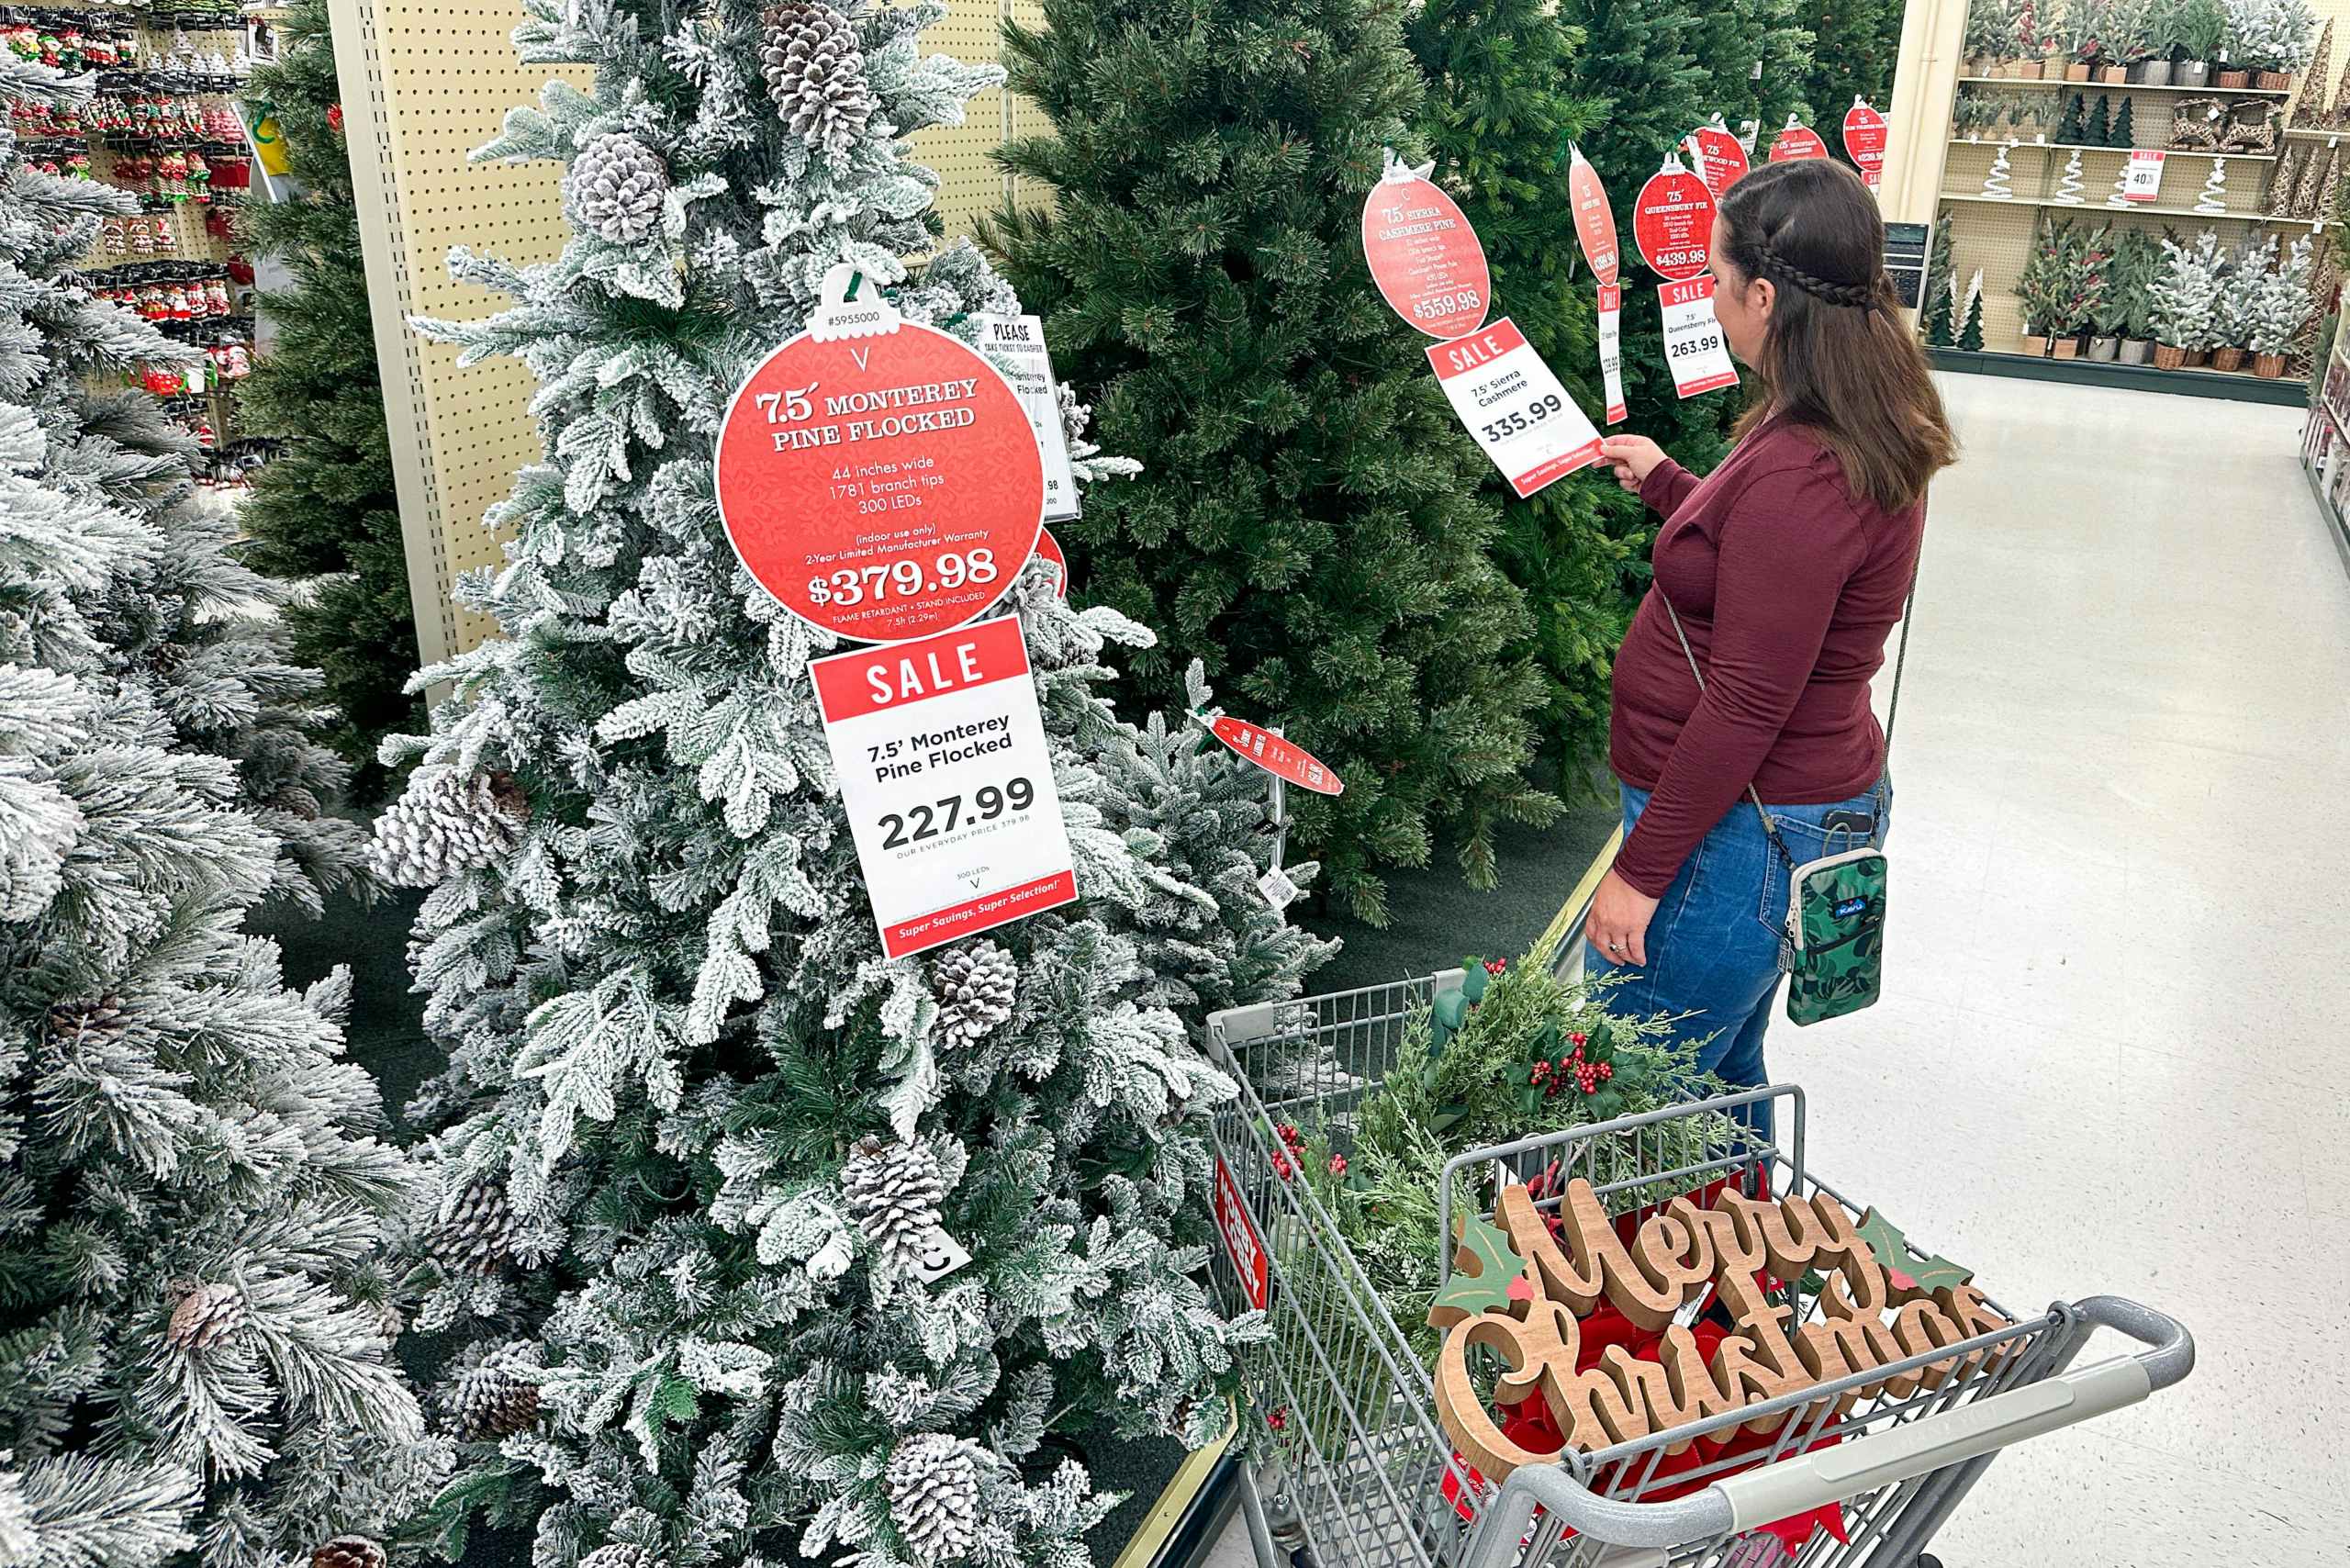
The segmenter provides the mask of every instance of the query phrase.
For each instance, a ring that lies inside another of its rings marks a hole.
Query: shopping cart
[[[1328,1126],[1342,1143],[1352,1111],[1395,1061],[1414,1015],[1462,981],[1460,969],[1421,980],[1217,1013],[1208,1021],[1210,1048],[1245,1087],[1214,1118],[1216,1223],[1225,1240],[1213,1271],[1225,1309],[1263,1309],[1272,1331],[1248,1368],[1257,1420],[1280,1424],[1270,1458],[1242,1470],[1242,1507],[1262,1568],[1769,1568],[1785,1551],[1761,1527],[1840,1504],[1841,1535],[1818,1529],[1788,1560],[1798,1568],[1909,1568],[2002,1447],[2132,1404],[2188,1375],[2194,1353],[2187,1329],[2163,1315],[2113,1296],[2059,1304],[2028,1318],[1993,1302],[2012,1326],[1771,1402],[1550,1464],[1522,1467],[1497,1489],[1469,1472],[1437,1423],[1429,1377],[1306,1183],[1281,1179],[1276,1122]],[[1635,1212],[1721,1180],[1785,1196],[1824,1193],[1860,1212],[1806,1169],[1803,1092],[1780,1086],[1460,1154],[1445,1167],[1438,1204],[1442,1219],[1488,1204],[1495,1186],[1552,1172],[1551,1193],[1574,1176],[1588,1179],[1613,1213]],[[1761,1450],[1733,1448],[1707,1464],[1662,1468],[1667,1450],[1783,1412],[1787,1418]],[[2074,1370],[2075,1356],[2100,1327],[2141,1341],[2143,1351]],[[1724,1113],[1769,1100],[1785,1140],[1774,1144],[1728,1121]],[[1863,1388],[1958,1361],[1938,1385],[1861,1395]],[[1818,1310],[1799,1282],[1783,1287],[1791,1333]]]

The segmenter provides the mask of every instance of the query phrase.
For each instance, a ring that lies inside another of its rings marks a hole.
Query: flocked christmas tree
[[[1979,267],[1972,276],[1959,315],[1961,324],[1956,346],[1966,352],[1982,352],[1984,347],[1982,274]]]
[[[281,437],[286,444],[257,475],[241,513],[244,561],[268,575],[302,584],[284,615],[297,657],[325,673],[325,694],[337,711],[327,733],[356,773],[355,797],[379,799],[386,782],[375,749],[386,732],[421,725],[423,709],[404,689],[418,659],[409,591],[349,161],[340,128],[338,82],[324,0],[300,0],[277,25],[280,56],[254,72],[250,96],[272,105],[300,193],[294,200],[248,205],[242,220],[255,252],[282,260],[293,282],[269,294],[262,307],[275,327],[274,340],[241,392],[241,420],[252,431]]]
[[[505,315],[429,329],[478,356],[516,353],[540,373],[548,451],[495,514],[512,535],[504,569],[464,591],[506,634],[431,673],[453,692],[377,844],[387,873],[431,884],[414,949],[429,1028],[452,1062],[418,1104],[440,1193],[419,1234],[422,1328],[455,1338],[439,1402],[464,1463],[431,1520],[450,1549],[476,1518],[534,1525],[538,1562],[610,1567],[821,1561],[1076,1564],[1108,1501],[1044,1440],[1057,1429],[1209,1435],[1241,1338],[1203,1297],[1207,1109],[1234,1092],[1189,1038],[1207,1009],[1292,993],[1324,946],[1287,925],[1259,893],[1267,785],[1192,723],[1129,729],[1100,698],[1112,646],[1143,647],[1150,634],[1111,610],[1067,609],[1039,566],[1017,587],[1081,901],[914,959],[882,958],[806,668],[831,643],[762,593],[728,550],[711,493],[713,433],[740,375],[806,321],[828,270],[852,264],[910,320],[970,334],[972,315],[1018,304],[973,249],[930,235],[934,174],[907,159],[905,137],[957,118],[1001,73],[919,50],[943,7],[721,4],[684,15],[665,0],[537,5],[516,36],[528,63],[591,66],[591,87],[557,79],[484,155],[562,161],[574,235],[557,261],[522,270],[460,252],[457,272],[517,297]],[[942,1231],[971,1261],[925,1282]]]
[[[104,390],[141,367],[198,363],[197,355],[67,276],[108,217],[138,210],[128,192],[32,171],[0,129],[0,1561],[34,1568],[141,1568],[173,1558],[219,1568],[277,1568],[340,1531],[383,1531],[429,1493],[446,1460],[389,1357],[399,1304],[382,1258],[392,1218],[411,1202],[416,1172],[378,1138],[382,1109],[367,1074],[341,1058],[347,971],[297,993],[284,986],[274,945],[241,933],[248,911],[274,895],[310,903],[356,869],[358,834],[322,814],[342,772],[310,734],[318,677],[285,661],[265,620],[269,586],[228,558],[230,526],[202,499],[191,472],[197,447],[145,391]],[[0,50],[0,101],[12,108],[88,101],[92,85]]]
[[[1090,498],[1083,519],[1061,532],[1091,598],[1153,624],[1168,645],[1134,660],[1125,690],[1140,700],[1180,701],[1181,661],[1196,652],[1237,710],[1276,723],[1348,778],[1343,797],[1317,797],[1299,812],[1304,839],[1322,848],[1335,894],[1364,919],[1386,918],[1382,867],[1427,864],[1443,830],[1472,885],[1492,885],[1496,824],[1549,819],[1557,801],[1524,782],[1546,684],[1527,649],[1531,625],[1523,597],[1493,563],[1500,513],[1483,487],[1491,465],[1471,442],[1427,368],[1422,338],[1382,303],[1360,258],[1360,213],[1389,147],[1410,153],[1423,90],[1394,10],[1379,0],[1203,0],[1205,10],[1108,0],[1056,0],[1041,30],[1007,29],[1013,88],[1042,106],[1055,132],[1013,142],[1004,162],[1055,199],[1054,209],[1004,212],[990,237],[1032,308],[1042,309],[1058,368],[1098,400],[1102,441],[1146,465],[1140,477]]]

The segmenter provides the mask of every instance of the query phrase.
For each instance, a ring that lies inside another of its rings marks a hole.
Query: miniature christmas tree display
[[[1957,305],[1957,279],[1952,276],[1942,280],[1942,286],[1934,289],[1925,317],[1926,343],[1931,347],[1953,347],[1955,336],[1953,324]]]
[[[2133,99],[2125,95],[2112,120],[2105,144],[2118,148],[2130,148],[2135,146]]]
[[[1985,180],[1982,194],[1986,198],[1997,200],[2013,199],[2015,193],[2013,188],[2009,152],[2015,143],[2011,142],[2000,146]]]
[[[2101,94],[2085,126],[2080,140],[2088,146],[2102,147],[2113,145],[2109,95]]]
[[[2053,138],[2057,144],[2075,144],[2085,140],[2085,95],[2075,91],[2068,99]]]
[[[2211,162],[2211,170],[2193,208],[2198,214],[2220,214],[2228,211],[2225,198],[2226,162],[2224,158],[2215,156]]]
[[[2052,198],[2055,203],[2063,205],[2081,205],[2084,199],[2082,194],[2084,185],[2082,151],[2076,147],[2071,151],[2066,166],[2060,176],[2057,188]]]
[[[1982,352],[1984,347],[1983,311],[1983,276],[1978,267],[1970,280],[1959,315],[1962,325],[1957,336],[1957,347],[1967,352]]]

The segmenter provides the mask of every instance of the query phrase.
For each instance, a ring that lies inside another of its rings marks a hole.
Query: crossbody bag
[[[1793,1025],[1805,1025],[1863,1010],[1879,1000],[1889,870],[1884,846],[1886,812],[1881,797],[1869,846],[1796,864],[1751,782],[1746,791],[1774,850],[1789,870],[1790,890],[1782,946],[1782,966],[1790,975],[1785,1014]],[[1916,588],[1915,577],[1904,608],[1885,736],[1885,765],[1887,770]],[[1660,588],[1659,592],[1702,698],[1706,681],[1673,607]]]

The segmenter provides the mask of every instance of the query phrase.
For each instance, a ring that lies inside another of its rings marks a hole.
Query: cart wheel
[[[1916,1568],[1943,1568],[1940,1559],[1930,1554],[1920,1554],[1916,1562]]]

